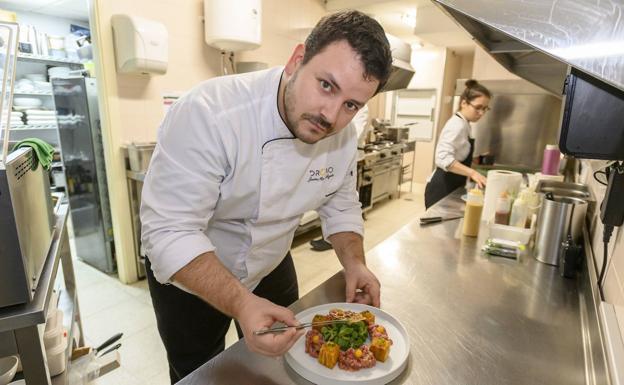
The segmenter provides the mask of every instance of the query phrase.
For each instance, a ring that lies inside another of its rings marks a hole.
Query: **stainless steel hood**
[[[411,48],[409,44],[394,36],[386,33],[391,48],[393,61],[392,66],[392,74],[381,92],[404,89],[407,88],[415,72],[410,63],[411,59]]]
[[[568,66],[572,66],[624,91],[624,3],[620,0],[508,0],[504,1],[478,0],[432,0],[469,33],[482,47],[511,72],[542,87],[556,95],[561,95]]]

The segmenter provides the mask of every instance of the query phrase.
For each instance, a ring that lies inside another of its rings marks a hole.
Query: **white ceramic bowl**
[[[34,88],[40,92],[47,92],[51,93],[52,89],[51,83],[43,81],[34,81]]]
[[[28,97],[15,97],[13,100],[13,105],[17,107],[21,107],[36,108],[41,107],[43,103],[41,99]]]
[[[18,360],[16,356],[10,356],[8,357],[0,358],[0,385],[6,385],[10,383],[14,377],[17,369],[18,364]]]
[[[18,80],[17,80],[15,84],[18,85],[28,84],[32,85],[33,84],[33,80],[25,77]]]
[[[61,66],[59,67],[52,67],[48,69],[48,73],[50,77],[50,78],[55,77],[65,77],[69,76],[70,68],[68,67]]]
[[[30,80],[34,82],[44,82],[47,80],[45,74],[39,74],[36,73],[32,74],[25,74],[24,77],[25,78]]]

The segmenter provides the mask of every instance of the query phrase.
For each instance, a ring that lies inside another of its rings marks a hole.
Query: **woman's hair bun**
[[[470,79],[465,82],[466,89],[467,88],[469,89],[475,87],[478,83],[478,81],[473,79]]]

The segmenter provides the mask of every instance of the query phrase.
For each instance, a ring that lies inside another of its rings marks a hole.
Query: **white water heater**
[[[204,0],[205,41],[209,45],[223,51],[238,51],[255,49],[259,47],[261,43],[261,29],[262,19],[261,0]]]

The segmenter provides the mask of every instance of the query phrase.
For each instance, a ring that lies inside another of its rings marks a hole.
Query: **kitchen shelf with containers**
[[[63,166],[60,162],[62,158],[58,128],[58,119],[73,119],[74,117],[57,117],[56,109],[54,103],[54,95],[50,79],[56,77],[67,77],[83,70],[82,63],[68,59],[60,60],[56,58],[48,59],[31,55],[19,54],[16,72],[16,80],[14,84],[13,108],[11,112],[10,129],[11,140],[15,142],[30,137],[36,137],[49,143],[56,149],[55,160],[51,172],[51,186],[53,190],[64,190],[66,185]]]

